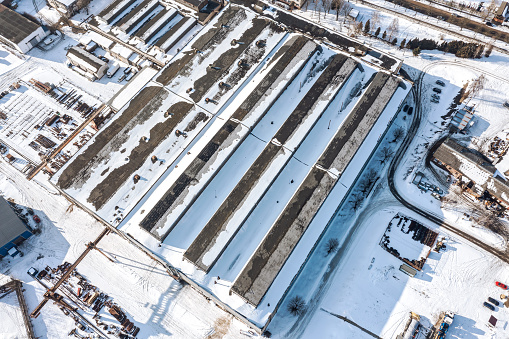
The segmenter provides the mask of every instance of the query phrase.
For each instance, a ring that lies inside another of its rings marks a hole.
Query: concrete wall
[[[40,27],[39,28],[27,37],[17,45],[16,46],[17,49],[23,53],[27,53],[29,51],[38,43],[44,39],[47,35],[47,33],[42,29],[44,28]],[[34,45],[31,44],[30,41],[35,38],[36,39]]]

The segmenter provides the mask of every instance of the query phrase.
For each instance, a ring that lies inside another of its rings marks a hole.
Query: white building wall
[[[37,30],[32,33],[18,44],[17,45],[18,50],[22,52],[22,53],[26,53],[31,50],[34,46],[45,38],[48,34],[44,31],[42,27],[38,27]],[[31,44],[30,41],[35,38],[36,39],[34,45]]]

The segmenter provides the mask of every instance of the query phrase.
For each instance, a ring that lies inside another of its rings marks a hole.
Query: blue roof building
[[[16,246],[21,244],[25,240],[33,234],[16,214],[7,201],[0,195],[0,258],[7,256],[9,250]]]

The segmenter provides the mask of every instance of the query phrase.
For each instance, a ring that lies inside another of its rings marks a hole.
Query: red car
[[[495,285],[505,290],[509,289],[508,288],[506,285],[497,281],[496,282],[495,284],[497,284]]]
[[[41,222],[40,218],[36,215],[33,215],[33,219],[36,223],[40,223]]]

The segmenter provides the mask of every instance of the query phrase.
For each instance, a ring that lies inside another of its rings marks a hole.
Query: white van
[[[117,62],[110,66],[107,72],[107,77],[110,78],[114,76],[114,75],[118,70],[120,66]]]

